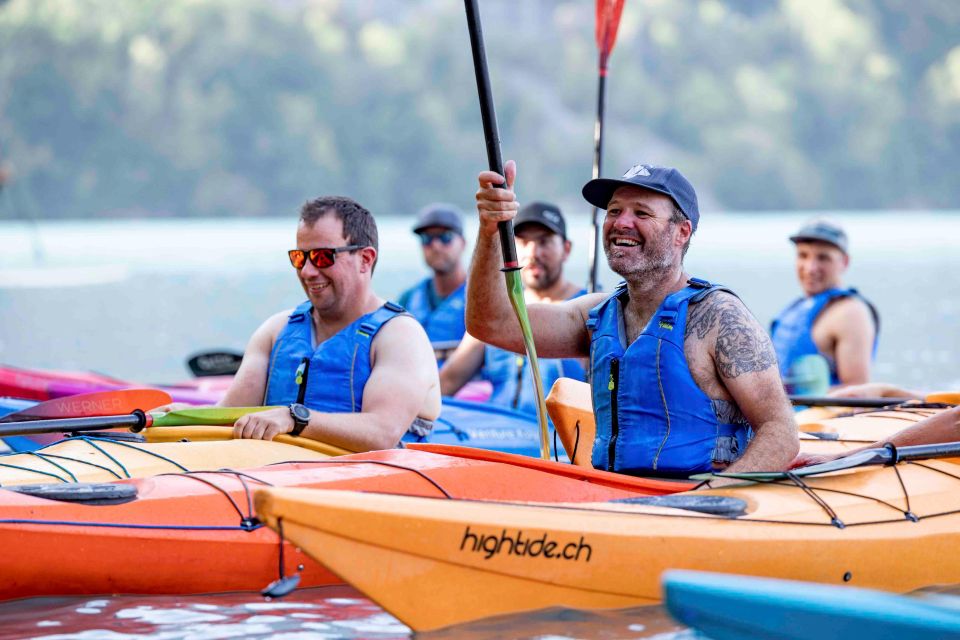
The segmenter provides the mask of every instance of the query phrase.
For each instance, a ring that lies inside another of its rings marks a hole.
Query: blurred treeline
[[[12,174],[0,198],[0,218],[47,218],[95,216],[234,216],[291,215],[306,198],[325,193],[351,194],[377,213],[411,213],[428,201],[471,202],[477,172],[486,162],[462,3],[457,0],[207,0],[0,0],[0,160]],[[618,174],[637,161],[677,165],[693,179],[705,208],[734,210],[916,208],[960,208],[960,2],[950,0],[627,0],[608,81],[605,174]],[[520,161],[520,197],[552,199],[587,210],[577,194],[591,171],[597,64],[593,1],[480,0],[505,157]]]

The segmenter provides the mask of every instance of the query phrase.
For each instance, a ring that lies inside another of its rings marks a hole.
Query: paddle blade
[[[34,406],[6,416],[0,419],[0,423],[19,422],[47,419],[127,415],[138,409],[148,411],[173,401],[167,392],[155,389],[124,389],[89,393],[59,398],[40,403]]]
[[[204,352],[196,354],[188,359],[187,365],[193,375],[199,377],[230,375],[237,373],[244,354],[228,351],[221,352]]]
[[[200,407],[184,409],[165,413],[151,414],[153,419],[152,426],[156,427],[175,426],[208,425],[231,425],[242,416],[252,413],[279,408],[270,406],[258,406],[256,407]]]
[[[614,47],[624,4],[624,0],[596,0],[596,14],[595,37],[600,56],[600,69],[605,72],[607,60]]]
[[[540,453],[542,459],[546,460],[550,458],[549,440],[545,396],[533,335],[529,320],[519,271],[504,271],[509,298],[519,323],[527,356],[532,374],[537,401],[537,414],[539,426]]]

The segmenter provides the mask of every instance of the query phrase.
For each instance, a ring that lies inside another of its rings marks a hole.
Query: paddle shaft
[[[512,222],[508,220],[497,223],[507,292],[520,326],[535,385],[538,419],[540,427],[540,449],[542,459],[549,459],[549,441],[547,427],[547,417],[543,387],[521,282]],[[481,23],[476,0],[464,0],[477,86],[489,169],[499,174],[504,175],[496,116],[487,66]]]
[[[828,406],[858,408],[880,408],[890,406],[899,405],[912,400],[911,398],[839,398],[816,396],[803,396],[791,395],[790,400],[793,406],[802,406],[823,407]]]
[[[139,410],[127,415],[55,419],[47,420],[37,420],[24,423],[11,423],[0,425],[0,437],[15,435],[27,435],[62,432],[80,432],[116,428],[128,428],[136,432],[152,424],[152,417]]]
[[[606,74],[606,69],[603,65],[604,54],[601,50],[601,64],[598,81],[597,110],[594,135],[594,156],[592,178],[596,179],[600,177],[602,169],[602,153]],[[594,206],[592,210],[592,236],[589,248],[590,269],[588,283],[588,292],[593,293],[598,290],[599,249],[601,238],[601,228],[598,207]]]

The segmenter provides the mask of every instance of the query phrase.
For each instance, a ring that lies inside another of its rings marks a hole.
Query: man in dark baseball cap
[[[566,223],[559,206],[537,200],[523,207],[513,221],[525,299],[528,304],[562,302],[586,294],[585,290],[564,277],[563,270],[573,245],[566,237]],[[532,370],[527,359],[505,350],[482,343],[468,335],[440,371],[441,389],[444,395],[453,395],[477,374],[493,386],[489,403],[536,415],[537,400],[532,383]],[[540,373],[545,388],[550,388],[560,376],[583,381],[587,377],[582,363],[576,359],[539,358]]]
[[[789,392],[802,395],[823,395],[828,386],[862,384],[869,380],[871,363],[878,344],[879,316],[875,307],[855,289],[844,285],[843,280],[850,263],[848,235],[836,221],[821,217],[806,221],[789,239],[795,246],[795,269],[803,294],[778,314],[771,324],[771,336],[778,358],[780,370]]]
[[[423,208],[417,215],[413,231],[419,238],[425,262],[433,273],[400,295],[399,303],[423,325],[434,347],[438,361],[441,365],[446,357],[459,343],[465,332],[464,317],[466,272],[461,262],[464,246],[462,214],[455,206],[443,203],[434,203]]]
[[[609,267],[626,280],[610,294],[590,294],[558,304],[529,304],[528,313],[538,352],[557,358],[589,358],[592,402],[596,419],[596,441],[579,444],[591,450],[594,467],[625,473],[679,477],[719,469],[734,471],[786,469],[799,449],[792,409],[783,389],[769,337],[739,299],[726,288],[689,275],[683,269],[683,256],[700,217],[694,187],[677,169],[638,163],[619,178],[603,178],[589,181],[582,190],[587,201],[606,210],[602,233]],[[467,320],[469,334],[502,348],[522,354],[524,343],[499,272],[500,254],[496,223],[514,218],[519,208],[513,190],[516,177],[516,164],[507,162],[504,176],[485,170],[478,177],[479,234],[471,268]]]

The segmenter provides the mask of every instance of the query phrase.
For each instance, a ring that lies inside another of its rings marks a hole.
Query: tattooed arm
[[[778,470],[786,469],[800,448],[793,412],[783,388],[773,347],[765,331],[737,297],[725,292],[716,292],[690,308],[688,319],[688,335],[694,332],[701,345],[711,356],[717,382],[736,404],[754,429],[754,438],[741,458],[729,467],[727,471]]]

